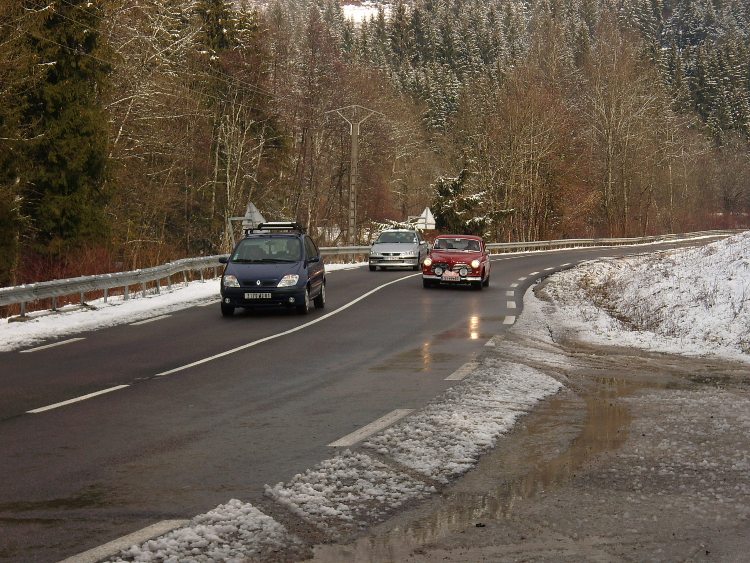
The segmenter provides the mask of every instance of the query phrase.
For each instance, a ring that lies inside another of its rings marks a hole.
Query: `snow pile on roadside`
[[[341,454],[322,462],[315,467],[295,476],[287,485],[280,483],[273,487],[266,486],[266,494],[306,521],[327,532],[337,535],[362,527],[379,520],[389,512],[410,500],[422,498],[436,491],[433,487],[391,468],[366,455],[347,450]]]
[[[572,326],[582,338],[598,343],[634,346],[657,351],[698,355],[719,355],[750,362],[750,232],[746,232],[700,247],[676,250],[649,255],[597,261],[552,276],[542,290],[557,306],[556,315],[561,323]]]
[[[140,292],[131,294],[131,298],[125,301],[122,296],[110,296],[106,304],[101,298],[87,303],[88,307],[73,305],[62,307],[56,312],[44,311],[29,313],[27,322],[8,322],[8,319],[0,319],[0,352],[10,351],[41,342],[52,337],[62,338],[67,335],[144,320],[201,304],[215,303],[218,311],[219,288],[219,278],[205,281],[195,281],[185,285],[173,285],[171,292],[162,287],[159,294],[154,293],[143,296]],[[362,267],[365,263],[353,264],[326,264],[326,273],[336,271]]]
[[[132,561],[138,562],[167,561],[175,562],[182,561],[207,562],[221,561],[260,560],[268,561],[300,557],[306,547],[297,537],[287,532],[286,528],[251,505],[234,499],[204,514],[194,517],[189,525],[173,531],[160,537],[146,542],[141,546],[135,545],[119,554],[115,562]]]
[[[540,400],[557,392],[563,386],[558,381],[528,366],[487,358],[465,383],[449,389],[442,396],[422,410],[365,442],[364,447],[370,448],[437,481],[445,483],[467,471],[476,464],[479,456],[494,445],[498,436],[510,430],[518,417],[527,412]]]

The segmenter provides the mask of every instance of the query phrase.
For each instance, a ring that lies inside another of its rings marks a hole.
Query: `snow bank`
[[[640,347],[648,350],[695,355],[716,355],[750,362],[750,232],[746,232],[700,247],[668,251],[641,256],[607,259],[591,263],[551,276],[542,292],[553,299],[557,321],[571,326],[580,337],[591,342]]]
[[[146,562],[157,561],[166,563],[230,561],[263,560],[285,560],[296,554],[297,559],[305,546],[297,537],[287,532],[286,528],[248,503],[234,499],[202,515],[197,516],[186,526],[147,542],[140,546],[136,545],[122,552],[112,561],[121,562],[125,561]]]
[[[280,483],[273,487],[266,486],[266,494],[311,524],[335,536],[366,526],[381,519],[388,513],[410,500],[422,498],[435,491],[433,487],[396,470],[364,454],[348,451],[322,462],[315,467],[295,476],[287,485]]]
[[[448,389],[442,397],[433,402],[424,409],[367,441],[364,446],[384,455],[437,481],[445,483],[467,471],[476,464],[480,455],[494,445],[497,437],[511,429],[517,418],[528,411],[540,400],[557,392],[562,386],[558,381],[528,366],[509,363],[487,357],[483,363],[464,384]]]

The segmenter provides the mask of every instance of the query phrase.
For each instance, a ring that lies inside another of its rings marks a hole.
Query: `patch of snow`
[[[295,476],[288,484],[280,483],[273,487],[266,486],[266,494],[306,521],[334,536],[360,528],[379,520],[386,514],[410,500],[422,498],[435,491],[433,487],[396,470],[364,454],[348,451],[322,462],[315,467]]]
[[[188,525],[140,545],[135,545],[121,552],[113,561],[120,563],[125,561],[142,562],[160,561],[165,562],[180,562],[184,561],[199,562],[261,560],[272,560],[300,552],[305,548],[303,542],[288,532],[286,528],[250,504],[234,499],[204,514],[195,517]]]
[[[558,381],[528,366],[509,363],[493,358],[486,358],[476,371],[461,384],[451,388],[425,408],[367,441],[364,446],[384,455],[437,481],[445,483],[467,471],[476,464],[479,456],[494,445],[497,437],[511,429],[517,418],[527,412],[540,400],[557,392],[562,386]]]

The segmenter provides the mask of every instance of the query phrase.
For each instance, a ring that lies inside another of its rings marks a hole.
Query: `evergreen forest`
[[[369,241],[371,230],[383,222],[404,220],[430,206],[442,231],[482,234],[491,242],[606,236],[634,236],[750,226],[750,6],[746,0],[397,0],[383,4],[362,23],[347,19],[338,0],[13,0],[0,4],[0,286],[152,266],[177,258],[227,253],[232,241],[228,218],[242,216],[250,201],[270,220],[297,220],[324,246]],[[358,133],[356,233],[348,233],[351,150],[350,121],[362,118],[362,108],[369,112]]]

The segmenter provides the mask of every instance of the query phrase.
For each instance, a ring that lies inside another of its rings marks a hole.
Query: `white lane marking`
[[[159,316],[140,321],[131,323],[130,322],[130,326],[136,326],[145,324],[167,318],[171,316],[170,314],[167,314]]]
[[[512,315],[509,315],[508,317],[507,315],[503,321],[504,326],[505,325],[511,325],[515,323],[516,317]]]
[[[391,425],[397,421],[411,413],[414,409],[397,409],[380,418],[354,432],[351,433],[329,444],[330,447],[349,447],[365,439],[371,435]]]
[[[515,301],[507,301],[507,308],[510,309],[515,309],[517,306]]]
[[[523,281],[527,279],[526,277],[520,277],[519,276],[518,281]]]
[[[345,310],[380,290],[388,286],[410,278],[423,275],[418,273],[405,276],[381,285],[375,288],[335,310],[328,313],[311,321],[288,330],[259,339],[240,346],[203,359],[169,370],[156,374],[158,376],[168,375],[227,356],[246,349],[271,340],[297,332],[326,319]]]
[[[36,414],[85,400],[104,394],[129,387],[129,385],[120,385],[106,389],[75,398],[28,411],[26,412],[30,414]]]
[[[511,297],[515,296],[515,291],[513,290],[507,290],[506,292],[506,296],[511,296]]]
[[[519,284],[515,282],[513,283],[511,283],[510,286],[511,287],[513,288],[518,287]]]
[[[546,271],[550,271],[556,269],[553,267],[549,267],[544,269]]]
[[[70,557],[59,562],[60,563],[95,563],[114,556],[133,545],[138,545],[186,525],[191,521],[188,520],[165,520],[152,525],[92,549]]]
[[[471,361],[467,363],[460,367],[450,375],[444,379],[447,381],[457,381],[463,379],[469,375],[478,367],[479,363]]]
[[[536,271],[535,272],[531,272],[529,275],[529,277],[534,276],[539,274],[541,272]]]
[[[58,342],[29,349],[25,350],[22,350],[18,353],[29,353],[54,347],[82,340],[86,338],[80,337],[78,338],[74,338]]]
[[[561,267],[566,267],[571,265],[571,263],[565,263],[560,266]]]

